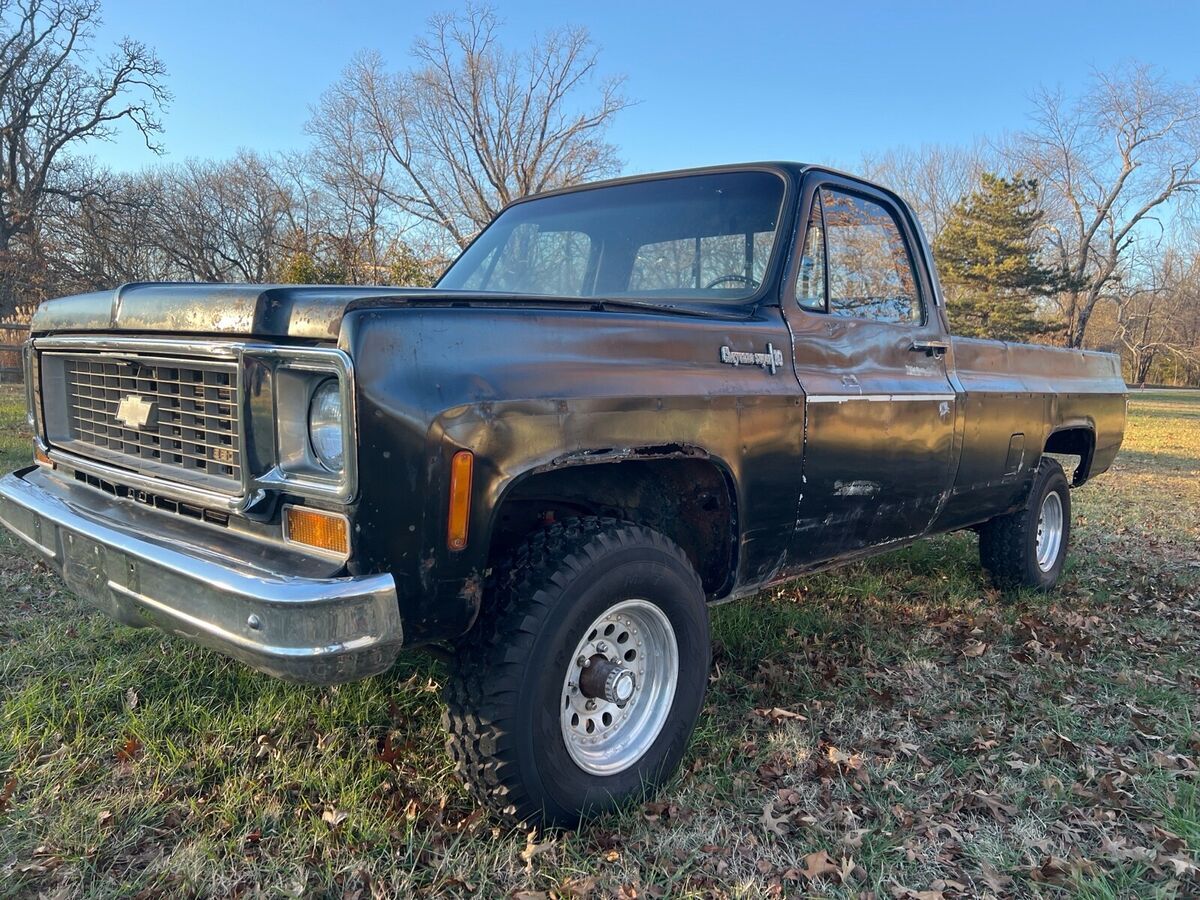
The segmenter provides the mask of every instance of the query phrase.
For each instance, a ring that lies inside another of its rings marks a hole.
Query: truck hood
[[[130,283],[116,289],[69,296],[43,302],[32,317],[32,334],[98,332],[184,334],[337,341],[343,315],[350,309],[391,307],[416,303],[473,306],[517,305],[539,307],[595,309],[612,307],[713,317],[748,316],[752,309],[745,304],[728,304],[662,297],[654,299],[557,297],[378,286],[217,284],[213,283]]]
[[[416,295],[429,296],[430,290],[383,287],[220,284],[198,283],[132,283],[110,291],[100,291],[44,301],[33,316],[31,327],[33,333],[108,331],[336,340],[345,308],[354,301],[377,299],[401,300]]]

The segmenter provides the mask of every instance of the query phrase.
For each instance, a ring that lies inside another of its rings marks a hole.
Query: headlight
[[[343,470],[344,429],[340,387],[337,378],[331,378],[322,382],[313,393],[310,401],[308,419],[309,438],[314,453],[323,466],[336,473]]]

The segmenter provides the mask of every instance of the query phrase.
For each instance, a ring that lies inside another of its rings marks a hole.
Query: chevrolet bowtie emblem
[[[126,395],[120,400],[115,418],[119,422],[129,428],[138,429],[145,428],[155,418],[156,406],[154,401],[135,394]]]

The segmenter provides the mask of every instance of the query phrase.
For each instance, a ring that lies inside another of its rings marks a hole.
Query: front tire
[[[475,627],[458,649],[446,692],[449,749],[458,771],[477,800],[509,823],[574,827],[582,816],[612,809],[631,797],[648,794],[668,779],[680,763],[703,704],[710,664],[708,610],[699,578],[681,548],[653,529],[611,519],[590,517],[564,521],[531,536],[498,570],[494,587]]]
[[[1027,503],[1022,509],[990,520],[978,529],[981,561],[996,586],[1003,590],[1013,590],[1025,587],[1044,592],[1053,589],[1063,571],[1070,536],[1071,510],[1069,486],[1060,464],[1051,457],[1043,457],[1036,470]]]

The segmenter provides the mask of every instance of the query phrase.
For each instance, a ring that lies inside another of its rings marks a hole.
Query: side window
[[[826,308],[825,264],[825,244],[820,192],[814,195],[812,209],[807,227],[805,240],[798,271],[795,290],[795,300],[800,307],[811,311],[824,312]]]
[[[822,189],[828,274],[829,312],[836,315],[889,322],[916,323],[922,321],[922,310],[909,253],[897,222],[886,208],[870,200],[832,190]]]

